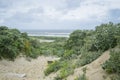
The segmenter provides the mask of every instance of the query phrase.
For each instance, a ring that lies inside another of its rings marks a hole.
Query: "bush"
[[[65,49],[67,50],[71,50],[76,51],[73,53],[79,55],[80,53],[79,54],[80,49],[84,44],[85,43],[84,38],[86,37],[86,33],[84,31],[80,30],[78,30],[74,31],[73,33],[71,33],[69,38],[65,44]]]
[[[60,69],[61,66],[59,61],[57,61],[53,62],[54,63],[49,64],[47,68],[44,72],[44,73],[47,77],[50,73],[55,72]]]
[[[72,67],[68,66],[61,68],[59,76],[59,78],[63,79],[70,75],[71,74],[75,73],[74,72],[74,69]]]
[[[17,54],[18,56],[20,52],[23,45],[21,37],[21,33],[16,29],[9,29],[5,26],[1,26],[0,29],[0,58],[3,59],[1,58],[6,58],[10,60],[14,60],[17,56]]]
[[[102,65],[103,69],[105,69],[106,72],[111,73],[115,73],[120,74],[120,50],[112,50],[110,53],[110,59],[108,60]]]
[[[96,30],[96,36],[94,37],[96,37],[95,41],[94,46],[96,46],[97,50],[103,50],[104,51],[110,49],[108,48],[112,48],[116,46],[117,44],[117,39],[115,38],[116,32],[118,28],[117,28],[115,24],[114,26],[114,24],[110,22],[109,24],[102,24],[99,26],[97,26],[95,32]]]
[[[39,46],[39,42],[35,40],[31,40],[26,33],[21,33],[19,30],[15,29],[9,29],[5,26],[0,26],[0,59],[5,58],[5,59],[14,60],[20,53],[24,53],[22,54],[25,55],[28,57],[36,58],[40,53]]]
[[[80,58],[78,59],[76,63],[76,67],[84,66],[85,65],[90,63],[96,59],[100,56],[102,52],[101,51],[95,52],[93,52],[89,51],[89,52],[84,50],[84,52],[82,52]]]

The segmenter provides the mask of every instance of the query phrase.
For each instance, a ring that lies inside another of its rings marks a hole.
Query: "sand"
[[[54,60],[57,58],[53,57],[47,57],[41,56],[36,59],[32,59],[31,61],[29,61],[22,57],[21,58],[17,58],[13,63],[13,61],[9,61],[5,60],[0,61],[0,80],[51,80],[51,77],[47,77],[47,79],[44,74],[44,71],[48,64],[47,61],[50,60]]]

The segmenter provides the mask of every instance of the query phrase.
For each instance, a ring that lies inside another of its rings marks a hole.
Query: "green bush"
[[[59,78],[63,79],[70,75],[71,74],[75,73],[74,72],[74,69],[70,66],[63,66],[65,67],[61,68],[59,76]],[[69,65],[70,65],[70,64],[69,63]]]
[[[103,50],[104,51],[110,49],[108,48],[112,48],[116,46],[117,44],[117,40],[115,36],[116,34],[117,28],[118,30],[117,26],[110,22],[111,23],[106,24],[102,24],[99,26],[97,26],[95,32],[96,32],[96,36],[94,37],[96,37],[94,47],[95,45],[98,50]]]
[[[90,63],[96,59],[100,56],[102,52],[101,51],[95,52],[88,51],[84,50],[84,52],[82,52],[80,57],[76,62],[76,67],[84,66],[85,65]]]
[[[44,72],[44,73],[47,77],[50,73],[55,72],[59,70],[61,66],[59,61],[56,61],[54,62],[50,64],[49,64],[47,68]]]
[[[106,72],[111,73],[115,73],[120,74],[120,50],[118,49],[116,50],[112,50],[110,53],[110,59],[108,60],[102,65],[103,69],[105,69]]]
[[[64,47],[63,49],[64,41],[56,42],[55,40],[54,42],[46,43],[48,42],[40,43],[41,47],[40,45],[41,54],[46,55],[54,55],[60,57],[62,57],[64,53]]]
[[[0,58],[3,59],[1,58],[6,58],[12,60],[14,60],[17,56],[17,54],[18,56],[22,48],[23,44],[22,40],[24,39],[21,39],[21,33],[16,29],[9,29],[5,26],[1,26],[0,29]]]
[[[35,40],[30,39],[26,33],[21,33],[19,30],[15,29],[9,29],[5,26],[0,26],[0,59],[5,58],[5,59],[14,60],[20,53],[24,53],[22,54],[25,55],[28,57],[37,58],[35,57],[39,56],[40,52],[39,47],[39,42]]]
[[[74,31],[72,34],[71,32],[69,39],[66,41],[65,46],[66,51],[67,50],[71,50],[76,51],[73,53],[79,55],[80,53],[79,54],[80,49],[84,44],[85,43],[84,38],[86,37],[86,33],[84,31],[80,30],[78,30]]]

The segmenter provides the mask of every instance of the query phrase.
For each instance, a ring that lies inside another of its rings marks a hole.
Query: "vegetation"
[[[111,78],[111,80],[119,80],[120,78],[120,63],[119,65],[120,61],[120,24],[117,24],[116,27],[117,27],[116,32],[114,35],[114,36],[116,39],[117,43],[117,47],[111,50],[110,52],[110,56],[109,60],[106,61],[102,66],[102,67],[107,73],[114,74]],[[111,44],[111,43],[110,42],[110,44]]]
[[[8,27],[4,26],[0,26],[0,59],[5,58],[5,59],[14,60],[21,52],[24,56],[25,55],[28,57],[33,57],[33,58],[37,57],[37,56],[39,53],[39,46],[38,41],[30,39],[27,35],[26,33],[21,33],[19,30],[15,29],[8,29]]]
[[[50,74],[51,72],[55,72],[61,67],[60,62],[56,61],[52,63],[48,66],[48,67],[44,72],[46,76]]]
[[[16,29],[9,29],[8,27],[4,26],[0,26],[0,59],[6,58],[4,59],[14,60],[17,56],[21,54],[26,56],[27,57],[36,58],[40,55],[55,55],[61,57],[63,55],[64,51],[63,47],[64,45],[64,41],[68,38],[60,37],[62,38],[56,37],[36,37],[34,36],[30,37],[26,34],[28,33],[22,33],[18,30]],[[44,42],[42,43],[41,44],[39,40],[41,39],[54,40],[54,42],[48,43]]]
[[[102,24],[99,26],[97,26],[95,30],[77,30],[70,34],[70,36],[67,41],[66,40],[63,50],[64,48],[64,52],[62,57],[61,55],[61,60],[58,62],[62,62],[59,64],[63,65],[57,70],[61,70],[60,71],[59,75],[54,79],[58,80],[56,79],[60,80],[67,77],[69,75],[73,73],[74,73],[74,69],[78,67],[83,66],[90,63],[96,59],[105,51],[109,49],[113,48],[118,45],[120,44],[120,25],[118,24],[114,24],[110,22],[111,23],[106,24]],[[67,61],[65,66],[64,65],[63,63],[65,63],[63,62]],[[118,63],[115,65],[117,65],[116,67],[118,66],[119,67]],[[104,67],[110,67],[108,66],[110,65],[106,66]],[[116,63],[112,63],[112,65],[114,64]],[[73,63],[68,63],[71,62]],[[82,77],[84,76],[83,74]],[[119,69],[118,67],[117,69]]]
[[[2,58],[13,60],[19,55],[21,54],[27,56],[25,57],[30,57],[35,58],[39,56],[40,55],[52,55],[60,57],[60,61],[56,61],[48,65],[48,66],[44,72],[46,76],[53,72],[57,72],[59,69],[59,73],[57,77],[55,77],[55,80],[60,80],[64,79],[71,74],[75,73],[74,72],[74,69],[78,67],[83,66],[90,63],[96,59],[105,51],[112,48],[116,47],[119,49],[111,51],[110,55],[111,55],[110,59],[103,64],[103,68],[106,69],[104,70],[110,73],[114,73],[118,75],[120,74],[120,64],[119,66],[120,60],[120,49],[119,51],[120,45],[120,24],[114,24],[111,22],[110,22],[106,24],[101,24],[101,25],[96,27],[95,30],[75,30],[75,31],[71,33],[69,38],[59,37],[34,37],[36,36],[28,37],[29,36],[25,33],[21,33],[19,30],[15,29],[9,29],[5,26],[1,26],[0,29],[0,59],[4,59]],[[85,75],[84,73],[83,75],[81,75],[77,78],[74,80],[86,80]],[[54,40],[53,42],[40,42],[40,39]],[[116,78],[115,76],[113,80]]]
[[[120,74],[120,63],[119,65],[120,61],[120,50],[118,49],[116,50],[111,50],[110,55],[110,59],[105,62],[102,67],[104,67],[102,68],[106,70],[105,71],[109,73],[113,73]]]
[[[40,43],[41,47],[40,46],[41,54],[46,55],[53,55],[61,57],[63,56],[64,50],[63,45],[64,47],[64,41],[53,41],[55,42],[51,42],[47,43],[49,42],[44,42]]]

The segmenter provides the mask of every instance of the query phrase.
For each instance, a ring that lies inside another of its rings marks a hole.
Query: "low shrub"
[[[47,77],[50,73],[55,72],[60,69],[61,66],[59,61],[57,61],[53,62],[54,63],[49,64],[47,68],[44,72],[44,73]]]
[[[74,72],[74,69],[72,67],[68,66],[65,66],[67,67],[63,67],[60,71],[60,74],[59,75],[61,79],[65,78],[71,74],[75,73]]]
[[[100,56],[102,52],[101,51],[95,52],[89,52],[91,51],[87,52],[89,51],[83,51],[85,52],[80,54],[82,55],[80,57],[76,62],[76,67],[84,66],[85,65],[90,63],[96,59]]]
[[[110,59],[105,62],[102,66],[102,67],[106,72],[111,73],[115,73],[120,74],[120,50],[119,49],[117,50],[112,50],[110,53]]]

